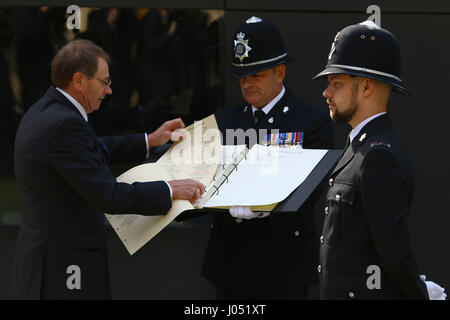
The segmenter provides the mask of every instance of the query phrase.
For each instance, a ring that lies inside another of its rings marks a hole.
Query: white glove
[[[421,280],[425,282],[430,300],[446,300],[446,296],[444,288],[431,281],[424,281],[426,280],[426,276],[424,275],[420,275]]]
[[[240,219],[246,219],[261,218],[266,217],[271,214],[269,213],[271,212],[261,212],[255,211],[255,212],[251,210],[251,207],[247,206],[234,206],[230,207],[229,211],[232,217]]]

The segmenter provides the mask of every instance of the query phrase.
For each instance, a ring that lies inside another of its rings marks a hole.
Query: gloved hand
[[[420,275],[421,280],[425,282],[429,296],[430,300],[446,300],[446,296],[444,288],[431,281],[424,281],[426,280],[426,276],[424,275]]]
[[[242,219],[246,219],[261,218],[266,217],[271,214],[269,213],[271,212],[263,212],[255,211],[255,212],[251,210],[251,207],[247,206],[234,206],[230,207],[229,211],[232,217]]]

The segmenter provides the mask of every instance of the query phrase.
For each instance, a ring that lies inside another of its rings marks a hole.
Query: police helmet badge
[[[338,32],[335,37],[331,47],[330,52],[328,56],[328,60],[331,60],[331,58],[336,49],[336,43],[338,40],[338,39],[340,32]]]
[[[248,45],[248,43],[249,39],[245,40],[244,41],[245,34],[241,32],[239,32],[236,36],[237,40],[234,40],[234,44],[235,46],[234,50],[235,54],[235,58],[241,59],[240,60],[242,64],[244,58],[249,57],[248,52],[253,49]]]
[[[253,16],[247,20],[246,21],[247,24],[252,23],[257,23],[262,22],[262,19],[254,16]]]
[[[365,20],[367,21],[364,21],[360,23],[359,24],[359,25],[363,25],[367,26],[370,30],[377,29],[381,29],[374,21],[370,20]]]

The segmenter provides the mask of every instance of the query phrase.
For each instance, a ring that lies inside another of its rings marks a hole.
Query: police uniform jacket
[[[320,239],[321,244],[319,272],[321,299],[429,299],[425,284],[419,277],[416,262],[409,235],[407,218],[413,196],[413,176],[408,156],[394,130],[389,116],[385,114],[374,119],[365,125],[346,150],[329,177],[329,188],[323,214],[325,215],[323,233]]]
[[[146,148],[144,134],[117,137],[101,138],[109,153],[102,146],[97,136],[73,104],[54,87],[50,87],[44,96],[29,109],[22,119],[17,132],[15,147],[15,167],[22,212],[22,222],[17,241],[13,273],[13,299],[71,299],[110,298],[110,292],[106,246],[107,233],[104,212],[115,214],[131,213],[150,215],[169,211],[171,204],[169,188],[164,181],[128,184],[116,182],[116,177],[109,171],[108,162],[145,160]],[[80,269],[79,288],[73,288],[77,283],[76,278],[69,279],[75,272],[72,266]]]
[[[305,287],[317,279],[314,263],[317,263],[318,245],[312,203],[305,202],[299,213],[285,214],[272,214],[265,218],[243,219],[240,223],[227,212],[216,215],[210,236],[203,268],[203,275],[219,287],[245,291],[252,290],[277,291]],[[233,108],[218,110],[215,115],[218,125],[225,139],[227,129],[241,129],[245,131],[251,128],[277,129],[281,132],[304,132],[303,148],[332,149],[332,123],[326,112],[297,100],[287,89],[285,94],[270,111],[265,119],[256,126],[251,106],[247,103]],[[224,141],[228,144],[236,144],[232,141]]]

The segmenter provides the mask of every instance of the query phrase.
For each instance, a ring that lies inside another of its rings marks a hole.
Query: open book
[[[287,198],[308,176],[317,164],[329,150],[313,150],[297,148],[283,148],[276,146],[264,146],[256,144],[249,150],[244,146],[223,146],[223,150],[228,154],[227,148],[234,148],[232,161],[225,161],[223,166],[218,168],[213,183],[207,187],[207,192],[194,206],[198,208],[228,208],[232,206],[250,206],[255,211],[271,211],[280,202]]]
[[[117,178],[118,182],[130,183],[162,180],[166,181],[190,178],[201,182],[207,187],[203,197],[193,204],[184,200],[173,200],[171,209],[156,216],[146,216],[134,214],[114,215],[105,214],[111,225],[130,254],[133,254],[149,241],[174,220],[187,219],[206,211],[215,211],[233,206],[251,206],[254,211],[289,212],[296,212],[317,186],[334,164],[339,155],[332,150],[311,150],[287,147],[255,145],[249,150],[243,145],[239,146],[221,145],[221,140],[214,114],[185,128],[183,141],[176,142],[154,163],[147,163],[134,167]]]
[[[204,208],[217,208],[222,209],[237,205],[251,206],[254,211],[270,211],[280,202],[287,198],[308,176],[317,164],[326,154],[327,150],[294,149],[255,145],[249,150],[244,146],[222,146],[222,163],[217,165],[217,169],[210,184],[206,187],[206,191],[202,198],[193,205],[189,202],[184,200],[175,200],[170,211],[157,216],[145,216],[133,214],[121,215],[105,215],[129,252],[133,254],[155,236],[182,213]],[[172,178],[163,165],[159,163],[149,163],[132,168],[117,178],[118,181],[127,183],[162,180],[168,181]]]

